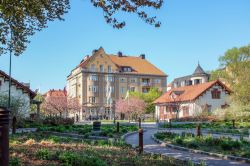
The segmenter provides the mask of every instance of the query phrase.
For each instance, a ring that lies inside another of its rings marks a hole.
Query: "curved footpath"
[[[151,128],[147,128],[145,132],[143,137],[144,139],[144,151],[147,152],[158,154],[162,154],[162,155],[174,157],[174,158],[182,160],[191,160],[196,163],[200,163],[201,161],[205,161],[206,165],[213,166],[226,166],[233,165],[246,166],[250,166],[250,164],[236,161],[228,160],[216,157],[204,155],[202,154],[193,153],[185,151],[178,150],[166,147],[155,142],[151,137],[154,134],[159,131],[164,131]],[[125,142],[132,145],[134,147],[138,146],[138,133],[133,133],[135,134],[130,135],[125,138]]]

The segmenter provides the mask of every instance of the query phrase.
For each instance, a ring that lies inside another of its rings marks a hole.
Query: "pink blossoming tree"
[[[135,97],[130,98],[125,100],[123,99],[118,99],[115,106],[117,114],[118,113],[122,113],[128,116],[129,122],[130,120],[131,116],[136,117],[140,116],[145,112],[146,104],[142,99]]]

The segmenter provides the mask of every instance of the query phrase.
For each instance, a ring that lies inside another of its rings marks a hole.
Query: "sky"
[[[197,65],[198,61],[205,71],[215,70],[219,65],[218,58],[224,54],[226,50],[235,47],[239,47],[250,44],[250,0],[165,0],[163,7],[159,10],[149,10],[150,14],[155,15],[163,23],[159,29],[146,24],[140,19],[136,15],[120,13],[117,16],[118,19],[126,21],[126,27],[120,30],[114,29],[109,25],[105,23],[102,10],[94,7],[89,0],[71,0],[71,8],[68,13],[64,15],[65,21],[59,21],[49,22],[47,28],[31,37],[27,50],[20,57],[13,57],[12,70],[12,74],[14,78],[21,82],[26,82],[30,83],[33,90],[40,88],[41,92],[43,93],[50,89],[63,89],[66,84],[66,79],[72,69],[82,60],[85,55],[91,54],[92,50],[102,46],[107,53],[115,54],[120,50],[123,54],[136,56],[143,53],[149,61],[163,71],[168,75],[167,82],[171,82],[174,78],[186,75],[192,74]],[[0,58],[0,69],[8,73],[9,63],[9,55],[2,55]]]

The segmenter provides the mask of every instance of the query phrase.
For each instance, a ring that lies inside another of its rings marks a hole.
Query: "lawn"
[[[209,136],[205,136],[197,137],[192,134],[190,134],[184,133],[180,135],[174,133],[168,132],[164,132],[166,133],[159,133],[155,134],[156,138],[164,141],[164,142],[173,144],[193,149],[204,150],[202,151],[212,152],[229,155],[232,155],[242,157],[250,158],[250,142],[243,140],[232,140],[231,138],[225,137],[217,138],[213,138],[210,134]]]
[[[140,155],[133,149],[120,140],[116,141],[111,140],[107,141],[103,140],[94,141],[80,140],[74,140],[67,138],[62,138],[54,136],[47,135],[40,132],[35,133],[25,134],[18,134],[10,137],[10,166],[17,166],[21,165],[28,166],[36,166],[40,165],[47,166],[56,166],[60,165],[65,166],[108,166],[112,165],[116,166],[136,166],[145,165],[143,166],[164,165],[186,165],[186,164],[178,160],[171,158],[163,157],[159,155],[152,155],[146,154]]]

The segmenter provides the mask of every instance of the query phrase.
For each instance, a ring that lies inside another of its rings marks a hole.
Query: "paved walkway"
[[[18,128],[17,130],[16,128],[16,133],[25,133],[36,132],[37,130],[37,128]],[[9,132],[9,134],[12,134],[12,129],[10,129]]]
[[[154,153],[161,154],[166,156],[170,156],[181,160],[191,160],[196,163],[200,163],[201,161],[205,161],[207,165],[212,166],[232,166],[230,165],[250,166],[250,164],[229,160],[221,159],[221,158],[204,155],[200,154],[183,151],[170,148],[164,146],[156,143],[151,137],[154,134],[159,131],[156,129],[148,128],[146,132],[144,132],[144,151]],[[136,133],[137,134],[133,134],[125,138],[125,141],[129,144],[130,144],[134,147],[138,146],[138,134]]]

